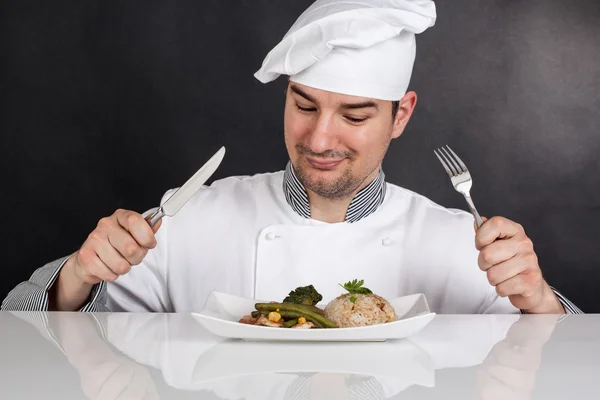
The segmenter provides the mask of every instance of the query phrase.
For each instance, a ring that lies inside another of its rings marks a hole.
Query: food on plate
[[[303,318],[319,328],[337,328],[336,324],[329,320],[323,315],[323,311],[314,306],[300,304],[288,303],[282,302],[284,303],[258,303],[254,306],[261,315],[269,314],[269,321],[275,322],[271,318],[271,314],[275,314],[275,317],[279,316],[282,318],[277,320],[282,324],[286,321]]]
[[[355,279],[341,286],[348,292],[339,296],[333,300],[323,309],[316,306],[322,299],[322,295],[311,285],[296,288],[290,292],[282,302],[256,303],[255,310],[241,318],[238,322],[252,325],[298,329],[359,327],[396,321],[398,319],[394,309],[387,300],[375,294],[369,289],[363,286],[364,280],[359,281]]]
[[[311,285],[307,286],[299,287],[289,293],[287,297],[281,302],[259,303],[255,303],[255,310],[241,318],[239,322],[248,324],[272,327],[277,327],[301,329],[320,328],[337,328],[336,324],[324,317],[324,310],[315,306],[322,299],[322,295]]]
[[[339,296],[331,301],[325,308],[325,317],[330,320],[336,323],[337,327],[353,327],[366,326],[391,322],[396,321],[398,318],[393,307],[387,300],[382,297],[372,293],[368,288],[363,287],[364,281],[353,280],[341,286],[349,292]]]
[[[322,300],[322,295],[315,289],[313,285],[309,285],[304,287],[299,287],[289,293],[287,297],[282,301],[285,303],[290,303],[310,305],[314,306]]]

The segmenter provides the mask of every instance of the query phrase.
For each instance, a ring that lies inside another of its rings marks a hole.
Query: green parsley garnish
[[[356,279],[348,282],[343,285],[340,284],[341,288],[342,287],[350,293],[355,294],[371,294],[372,292],[371,290],[367,288],[361,286],[364,284],[364,280],[359,281]]]

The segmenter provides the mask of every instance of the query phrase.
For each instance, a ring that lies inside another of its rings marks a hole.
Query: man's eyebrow
[[[365,102],[353,103],[343,103],[339,106],[344,109],[357,109],[373,107],[378,111],[378,107],[376,103],[372,101],[363,101]],[[317,100],[296,86],[294,85],[290,85],[290,90],[304,98],[309,101],[315,104],[318,104]]]
[[[372,101],[363,101],[365,102],[355,103],[343,103],[341,104],[341,108],[348,109],[356,109],[374,107],[378,111],[378,107],[376,103]]]
[[[309,101],[313,103],[318,104],[318,103],[315,98],[306,93],[295,85],[290,85],[290,90],[304,98]]]

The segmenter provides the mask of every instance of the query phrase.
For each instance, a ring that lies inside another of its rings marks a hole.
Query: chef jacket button
[[[390,238],[384,238],[382,241],[382,245],[385,246],[390,246],[394,243],[393,242]]]
[[[277,235],[273,232],[268,232],[265,236],[266,239],[270,241],[277,239],[279,236]]]

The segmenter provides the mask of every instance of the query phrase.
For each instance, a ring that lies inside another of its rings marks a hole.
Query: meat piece
[[[241,323],[253,325],[256,324],[256,323],[258,319],[253,317],[250,315],[245,315],[238,321]]]
[[[306,322],[302,324],[297,324],[292,327],[292,328],[299,329],[310,329],[315,327],[314,323],[309,321]]]
[[[276,322],[270,321],[266,316],[262,315],[260,315],[260,316],[256,322],[255,325],[259,325],[271,327],[282,327],[283,324],[282,319]]]

